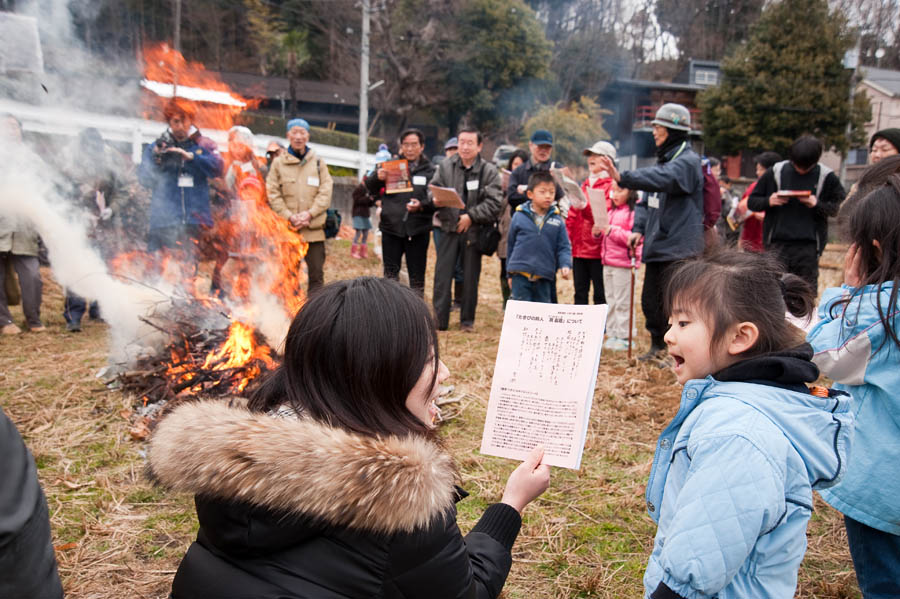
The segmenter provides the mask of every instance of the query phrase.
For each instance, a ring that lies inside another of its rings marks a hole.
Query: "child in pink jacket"
[[[622,351],[627,349],[630,304],[631,258],[632,252],[627,243],[634,221],[634,208],[637,198],[637,191],[621,188],[614,181],[609,193],[613,202],[608,212],[609,224],[602,232],[602,253],[604,288],[609,309],[606,329],[607,339],[603,346],[608,350]],[[635,256],[635,266],[639,265],[641,248],[640,244],[633,252]],[[595,227],[595,234],[600,232],[599,227]]]

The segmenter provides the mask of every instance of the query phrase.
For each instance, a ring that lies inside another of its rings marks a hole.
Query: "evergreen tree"
[[[706,90],[699,95],[698,102],[703,111],[704,138],[708,146],[721,153],[737,153],[743,150],[775,150],[784,155],[794,139],[805,133],[817,134],[827,148],[833,147],[842,152],[848,148],[846,129],[848,122],[852,122],[853,142],[859,142],[864,134],[862,127],[870,117],[870,109],[866,97],[858,94],[851,106],[849,99],[852,72],[841,65],[844,53],[853,46],[855,40],[844,16],[836,11],[830,12],[826,0],[782,0],[768,6],[744,43],[722,64],[723,80],[720,85]]]

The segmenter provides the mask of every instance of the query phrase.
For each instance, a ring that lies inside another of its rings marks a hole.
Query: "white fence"
[[[0,98],[0,113],[10,113],[21,121],[24,131],[55,135],[76,136],[88,126],[98,129],[105,140],[130,144],[132,161],[136,164],[140,163],[143,145],[151,143],[161,135],[167,125],[161,122],[84,112],[62,107],[36,106]],[[309,142],[311,146],[327,164],[355,169],[359,166],[359,151]],[[286,145],[286,139],[259,134],[255,136],[256,154],[263,155],[270,141],[276,141]],[[227,151],[227,132],[219,130],[204,130],[203,134],[214,140],[222,151]],[[367,169],[374,167],[375,161],[373,154],[366,154]]]

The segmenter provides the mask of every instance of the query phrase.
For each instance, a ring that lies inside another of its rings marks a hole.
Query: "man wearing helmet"
[[[690,112],[681,104],[669,103],[659,108],[652,124],[658,162],[655,166],[619,173],[613,161],[607,157],[601,157],[605,168],[621,187],[647,192],[636,206],[633,230],[629,243],[633,248],[644,238],[642,260],[646,264],[641,302],[647,329],[651,336],[651,349],[639,358],[645,361],[662,359],[667,351],[663,338],[668,327],[662,300],[662,293],[668,273],[675,262],[699,254],[704,248],[703,209],[701,159],[691,148],[688,136],[691,129]]]

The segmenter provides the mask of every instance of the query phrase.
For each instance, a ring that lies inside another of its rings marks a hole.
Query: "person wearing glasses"
[[[366,177],[365,184],[370,194],[381,200],[380,229],[382,233],[382,247],[385,278],[398,279],[402,259],[405,254],[409,276],[410,286],[420,297],[424,297],[425,275],[430,232],[435,208],[428,193],[428,184],[435,173],[435,166],[424,154],[425,135],[418,129],[411,128],[403,131],[400,136],[400,158],[408,160],[411,191],[383,195],[387,173],[382,167]]]

